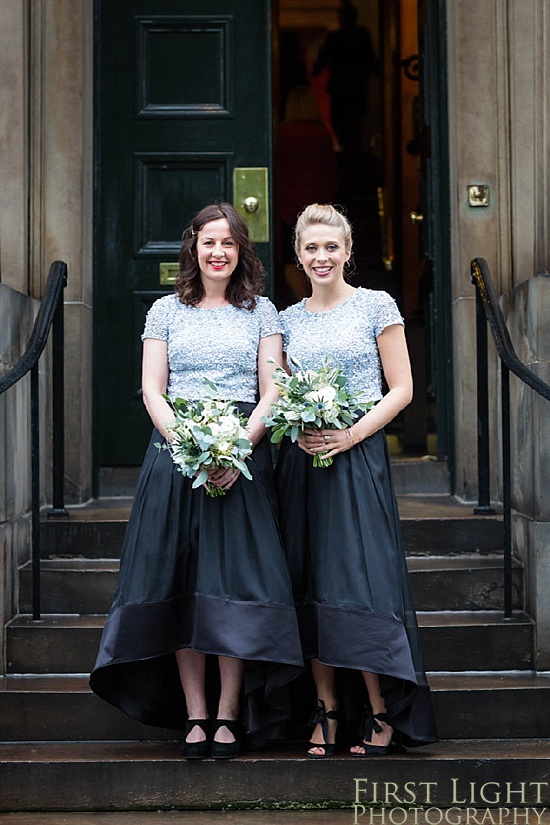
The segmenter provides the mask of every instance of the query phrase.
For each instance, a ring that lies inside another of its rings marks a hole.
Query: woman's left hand
[[[332,457],[342,452],[349,450],[357,442],[347,433],[352,432],[351,428],[345,429],[325,429],[321,430],[306,428],[301,436],[297,437],[299,445],[304,451],[313,456],[322,453],[327,457]]]
[[[213,468],[208,471],[208,483],[212,484],[226,491],[230,489],[236,481],[240,474],[240,470],[232,468]]]

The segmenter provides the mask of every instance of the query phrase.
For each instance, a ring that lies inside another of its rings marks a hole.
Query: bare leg
[[[316,686],[317,698],[324,702],[326,712],[329,711],[337,710],[338,704],[335,688],[335,668],[323,664],[317,659],[310,659],[313,678]],[[312,733],[311,742],[320,745],[320,747],[312,747],[308,752],[314,755],[323,756],[324,752],[323,744],[334,743],[337,725],[337,720],[328,719],[329,742],[325,743],[320,723],[316,725]]]
[[[175,652],[182,686],[185,696],[189,719],[206,719],[208,715],[205,694],[205,655],[191,649],[182,649]],[[204,732],[199,726],[194,726],[186,737],[188,743],[204,741],[206,737]]]
[[[240,698],[244,667],[243,661],[235,658],[218,656],[221,686],[217,718],[221,719],[234,720],[238,718],[240,707]],[[227,727],[223,726],[215,733],[214,740],[223,743],[230,743],[235,741],[235,736],[229,731]]]
[[[380,688],[378,674],[367,672],[362,672],[368,693],[373,715],[387,712],[385,704],[380,692]],[[382,729],[380,733],[373,732],[371,740],[364,743],[382,747],[389,745],[393,732],[393,728],[386,722],[382,720],[377,720]],[[364,749],[359,745],[351,747],[350,753],[364,754]]]

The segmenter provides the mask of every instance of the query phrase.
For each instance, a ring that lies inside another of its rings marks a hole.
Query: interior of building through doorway
[[[420,214],[421,168],[420,162],[417,0],[278,0],[278,46],[275,50],[274,82],[277,123],[275,142],[275,202],[279,237],[275,295],[278,306],[285,306],[309,294],[304,274],[295,267],[291,231],[297,212],[309,202],[331,202],[343,206],[354,228],[355,286],[386,290],[396,299],[404,318],[415,383],[414,403],[387,429],[392,454],[419,455],[436,454],[435,416],[430,377],[429,332],[427,318],[428,290],[424,284],[419,221],[411,221],[411,213]]]

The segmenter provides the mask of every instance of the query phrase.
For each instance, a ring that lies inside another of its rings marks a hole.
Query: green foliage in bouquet
[[[166,425],[166,429],[173,433],[173,440],[169,443],[154,445],[159,449],[168,449],[178,469],[185,477],[195,478],[191,487],[196,488],[205,485],[207,494],[213,497],[226,495],[226,491],[208,481],[208,468],[232,468],[240,471],[245,478],[252,480],[251,474],[245,462],[253,448],[246,429],[246,420],[238,411],[233,403],[219,398],[219,392],[214,383],[204,378],[206,388],[202,400],[190,401],[180,398],[171,400],[168,396],[164,396],[174,413],[176,420]]]
[[[361,394],[351,393],[347,387],[347,380],[340,367],[331,366],[330,358],[326,358],[322,366],[317,370],[304,370],[300,363],[294,359],[288,359],[294,371],[290,376],[278,363],[272,376],[279,390],[279,398],[271,409],[270,415],[263,418],[266,425],[272,428],[271,439],[273,443],[280,443],[285,435],[294,442],[300,433],[307,427],[314,429],[345,429],[353,424],[359,411],[366,411],[374,405],[373,401],[364,400]],[[315,467],[326,467],[333,463],[333,457],[325,458],[322,453],[314,456],[313,463]]]

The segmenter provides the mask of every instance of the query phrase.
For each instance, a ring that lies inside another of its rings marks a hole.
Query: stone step
[[[504,602],[503,589],[503,560],[501,555],[485,555],[435,556],[408,556],[407,562],[410,573],[415,604],[419,611],[502,610]],[[514,611],[523,608],[523,569],[520,563],[514,559],[512,573],[512,602]]]
[[[428,455],[420,456],[409,456],[397,455],[391,457],[392,475],[393,483],[397,494],[450,494],[450,477],[447,460],[438,460],[433,456]],[[99,481],[100,490],[102,498],[125,497],[133,496],[139,476],[139,467],[101,467]],[[377,227],[379,219],[376,210],[370,221]],[[386,274],[382,272],[382,281],[386,281]],[[385,288],[383,283],[380,288]]]
[[[397,456],[392,458],[392,478],[395,490],[398,495],[419,494],[450,494],[450,478],[448,466],[446,461],[438,461],[429,456],[414,458],[406,458]]]
[[[548,773],[550,740],[448,740],[419,749],[361,761],[343,752],[325,761],[308,760],[303,745],[249,753],[225,762],[210,759],[191,763],[181,759],[176,742],[0,744],[0,809],[6,811],[105,811],[177,809],[198,810],[225,806],[231,809],[253,805],[305,808],[308,804],[353,805],[359,787],[364,801],[375,799],[396,806],[441,807],[464,805],[485,809],[489,800],[510,808],[545,807],[550,804]]]
[[[484,610],[503,609],[503,587],[502,556],[465,556],[409,557],[408,561],[416,607],[420,610]],[[107,613],[110,608],[116,585],[119,566],[118,560],[96,559],[43,559],[41,565],[41,607],[44,614],[76,613],[80,614]],[[20,569],[20,609],[22,613],[32,613],[32,570],[30,562]],[[513,607],[520,610],[523,606],[522,567],[516,562],[513,572]]]
[[[529,670],[533,668],[534,623],[524,612],[515,611],[511,620],[503,620],[500,611],[434,611],[419,612],[418,616],[427,671],[494,670]],[[31,616],[21,615],[10,621],[6,628],[7,656],[7,673],[88,673],[93,666],[98,648],[104,616],[45,615],[40,621],[34,622]]]
[[[213,811],[165,811],[157,810],[149,812],[138,811],[126,812],[75,812],[59,813],[25,812],[0,814],[1,825],[350,825],[353,821],[353,810],[318,809],[313,805],[309,805],[315,810],[258,810],[256,805],[246,810],[232,811],[221,810]],[[550,815],[543,814],[537,825],[550,825]],[[429,825],[421,814],[415,825]],[[414,817],[411,813],[409,825],[414,825]],[[380,821],[380,812],[376,821]]]
[[[215,811],[165,811],[157,810],[153,812],[93,812],[41,813],[31,812],[2,814],[1,825],[341,825],[386,823],[392,825],[396,820],[401,825],[433,825],[440,813],[444,823],[447,817],[454,823],[478,825],[487,814],[487,809],[471,809],[470,814],[464,806],[457,817],[456,805],[452,810],[426,808],[429,813],[415,809],[408,810],[402,809],[396,810],[391,820],[389,809],[374,808],[363,811],[358,806],[356,818],[353,809],[316,808],[313,804],[307,806],[314,810],[280,810],[258,809],[259,802],[255,807],[236,811],[219,810]],[[523,825],[526,821],[526,813],[517,807],[508,813],[499,809],[488,814],[487,823],[495,821],[504,825]],[[550,825],[550,812],[538,807],[536,816],[530,808],[528,822],[534,825]]]
[[[398,455],[391,458],[393,484],[398,494],[450,494],[450,482],[448,464],[446,460],[438,460],[433,456],[428,455],[415,457]],[[139,467],[101,467],[100,472],[99,482],[101,498],[132,497],[137,484],[139,473]],[[378,223],[378,217],[376,213],[373,220]]]
[[[90,690],[86,676],[7,676],[0,679],[0,699],[1,739],[5,742],[29,741],[138,740],[152,739],[172,740],[181,738],[181,732],[150,727],[134,721],[97,697]],[[429,677],[439,734],[442,739],[500,738],[505,739],[550,737],[550,715],[547,711],[550,700],[550,674],[538,674],[530,672],[502,672],[498,673],[430,673]],[[289,726],[289,738],[300,739],[307,733],[298,726]]]
[[[109,611],[115,590],[119,571],[119,559],[100,559],[75,558],[71,559],[42,559],[41,564],[41,611],[45,614],[59,614],[63,613],[82,614],[103,614]],[[20,612],[25,613],[32,613],[32,566],[29,561],[19,571],[19,596]]]
[[[416,496],[398,496],[401,520],[406,552],[411,555],[483,554],[500,552],[502,545],[502,520],[500,516],[473,516],[473,504],[466,505],[447,495],[434,495]],[[41,551],[44,558],[66,557],[109,558],[119,558],[131,504],[131,499],[99,500],[90,506],[70,510],[70,518],[59,520],[43,519],[41,527]]]

